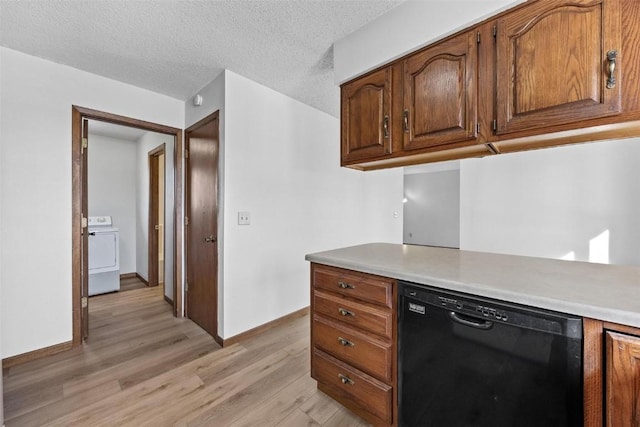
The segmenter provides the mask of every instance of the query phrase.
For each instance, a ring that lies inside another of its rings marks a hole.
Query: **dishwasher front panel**
[[[421,426],[476,427],[488,426],[525,427],[582,426],[582,322],[581,318],[436,289],[408,283],[400,283],[399,314],[399,405],[400,425],[407,427]]]

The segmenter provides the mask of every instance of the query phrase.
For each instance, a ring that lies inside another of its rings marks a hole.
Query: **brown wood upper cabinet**
[[[356,161],[386,155],[392,152],[391,122],[392,106],[392,89],[393,67],[387,67],[342,87],[341,95],[342,157],[342,162]]]
[[[530,0],[476,25],[403,57],[386,66],[342,86],[342,166],[365,170],[505,153],[589,141],[640,136],[640,49],[640,0]]]
[[[402,122],[404,135],[403,142],[403,150],[410,150],[465,141],[475,141],[477,120],[477,60],[478,52],[476,31],[461,35],[411,56],[404,61],[403,68],[404,108]]]
[[[497,23],[497,135],[559,125],[618,114],[621,110],[621,84],[617,81],[623,72],[620,54],[620,6],[618,0],[547,0],[539,1],[504,16]]]

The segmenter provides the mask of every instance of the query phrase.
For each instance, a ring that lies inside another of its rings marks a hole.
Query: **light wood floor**
[[[5,420],[7,426],[275,426],[312,426],[357,427],[366,423],[317,390],[315,382],[309,377],[309,316],[296,319],[249,340],[221,349],[210,336],[190,321],[171,317],[171,307],[163,300],[160,288],[147,288],[93,297],[90,302],[90,338],[82,347],[4,370],[4,390]]]
[[[147,285],[141,280],[137,277],[133,277],[129,278],[124,278],[120,279],[120,292],[132,290],[141,289],[147,288]]]

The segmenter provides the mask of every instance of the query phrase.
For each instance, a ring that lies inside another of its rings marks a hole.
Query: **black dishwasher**
[[[399,282],[398,368],[400,425],[404,427],[483,427],[529,427],[582,426],[583,421],[582,388],[582,318],[574,316],[497,301],[405,282]]]

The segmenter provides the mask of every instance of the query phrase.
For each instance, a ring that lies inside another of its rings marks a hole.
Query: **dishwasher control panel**
[[[484,317],[488,317],[493,319],[507,321],[508,319],[508,315],[507,311],[502,311],[498,309],[493,308],[480,305],[477,305],[475,310],[478,315],[482,315]]]
[[[455,311],[469,315],[481,316],[493,320],[507,321],[509,317],[508,311],[495,308],[491,306],[482,305],[469,301],[443,296],[436,296],[441,306]]]
[[[412,304],[413,308],[407,307],[410,312],[418,313],[418,302],[425,304],[419,306],[421,315],[426,315],[429,310],[428,306],[440,307],[450,312],[481,319],[487,322],[496,322],[513,325],[535,330],[542,330],[557,334],[564,334],[568,333],[574,336],[582,335],[582,323],[579,317],[572,317],[567,321],[564,314],[500,301],[495,301],[487,298],[472,296],[419,284],[400,282],[400,299]]]
[[[456,312],[476,317],[480,317],[507,322],[510,317],[509,311],[503,308],[497,308],[493,306],[486,305],[459,298],[455,298],[449,295],[445,296],[436,294],[429,291],[424,291],[420,289],[405,289],[404,295],[413,298],[432,305],[437,305]],[[416,311],[410,308],[410,311]]]

